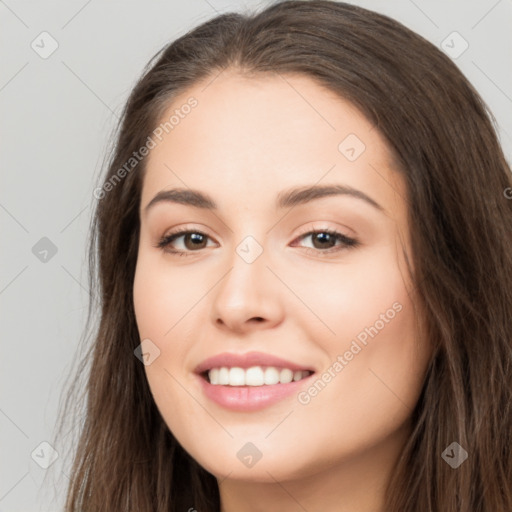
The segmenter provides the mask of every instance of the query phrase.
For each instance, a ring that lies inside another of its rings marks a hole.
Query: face
[[[406,438],[409,418],[419,396],[430,353],[425,341],[418,338],[413,287],[406,264],[406,253],[411,260],[405,185],[393,166],[387,145],[374,127],[354,107],[305,76],[245,78],[230,70],[219,76],[192,87],[172,102],[162,122],[187,103],[193,103],[149,153],[140,206],[141,232],[133,293],[137,325],[148,356],[144,369],[156,404],[169,429],[188,453],[213,475],[261,482],[305,477],[391,446],[397,452]],[[178,188],[186,194],[167,193]],[[205,195],[201,201],[192,191]]]

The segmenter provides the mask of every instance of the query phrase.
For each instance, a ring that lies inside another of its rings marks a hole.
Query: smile
[[[250,352],[246,353],[226,353],[218,354],[201,362],[194,370],[203,394],[209,401],[228,410],[242,412],[256,411],[284,401],[300,392],[310,381],[315,370],[299,363],[286,360],[278,356],[259,352]]]
[[[253,366],[246,369],[239,367],[223,367],[213,368],[206,373],[206,377],[209,383],[213,385],[234,386],[266,386],[278,384],[287,384],[293,381],[300,381],[313,373],[307,370],[293,370],[288,368]]]

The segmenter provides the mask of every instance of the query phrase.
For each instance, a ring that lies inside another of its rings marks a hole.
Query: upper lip
[[[255,366],[269,366],[287,368],[294,371],[301,370],[315,371],[312,368],[289,361],[273,355],[255,351],[241,354],[233,353],[222,353],[206,359],[199,364],[195,369],[195,373],[200,374],[213,368],[228,367],[237,367],[246,369]]]

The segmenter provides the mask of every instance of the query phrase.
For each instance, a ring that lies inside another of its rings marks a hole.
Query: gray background
[[[108,143],[124,101],[149,58],[166,43],[217,13],[245,10],[272,2],[212,0],[174,1],[117,1],[85,0],[36,2],[0,0],[1,73],[0,78],[2,185],[0,189],[0,217],[2,232],[0,275],[0,305],[2,313],[3,356],[0,360],[0,427],[2,446],[0,478],[0,512],[59,510],[63,503],[69,460],[53,437],[61,393],[73,366],[85,322],[88,298],[86,256],[86,242],[94,198],[92,192],[98,179]],[[512,33],[512,0],[446,1],[407,0],[383,1],[358,0],[351,2],[392,16],[439,46],[456,30],[470,46],[454,61],[479,91],[496,117],[502,142],[509,162],[512,151]],[[41,442],[47,441],[61,454],[47,471],[40,466],[51,462],[51,448]],[[59,45],[56,51],[45,59],[40,54],[52,49],[49,36],[38,36],[45,30]],[[463,48],[459,37],[447,40],[456,52]],[[39,241],[46,236],[57,251],[54,255],[47,240]]]

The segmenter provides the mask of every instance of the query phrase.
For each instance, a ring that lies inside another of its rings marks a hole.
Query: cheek
[[[316,414],[328,421],[339,421],[340,416],[350,415],[353,422],[363,425],[366,420],[375,423],[376,418],[397,414],[397,418],[405,419],[412,411],[419,395],[430,353],[426,344],[417,338],[416,311],[410,297],[412,286],[402,278],[404,274],[391,250],[382,250],[380,254],[372,253],[371,260],[360,259],[357,265],[352,265],[328,281],[330,287],[322,291],[319,286],[301,291],[313,300],[309,303],[329,330],[322,328],[323,334],[315,338],[327,356],[327,363],[324,370],[326,385],[319,383],[316,390],[312,389],[303,396],[303,403],[308,402]],[[329,403],[340,403],[340,396],[343,403],[343,413],[335,407],[325,407]],[[303,329],[308,330],[307,321],[303,321]]]
[[[294,291],[312,313],[298,315],[293,319],[304,322],[302,325],[306,333],[318,319],[321,323],[318,333],[311,339],[322,339],[336,352],[343,350],[344,344],[359,335],[364,340],[366,329],[372,326],[377,322],[382,323],[379,317],[383,314],[394,319],[396,311],[408,298],[406,287],[400,269],[397,265],[396,257],[390,246],[382,246],[377,250],[355,253],[353,258],[342,264],[317,266],[309,271],[299,270],[292,276],[288,270],[287,280],[294,283]],[[296,301],[298,307],[303,309],[303,304]]]
[[[148,383],[155,403],[166,423],[172,431],[178,430],[182,423],[182,418],[197,415],[197,411],[186,390],[188,386],[183,377],[183,362],[190,344],[184,340],[183,330],[187,320],[186,315],[198,300],[191,291],[187,294],[187,290],[198,290],[198,284],[190,283],[187,289],[178,272],[171,272],[156,261],[150,261],[143,256],[138,261],[134,281],[133,293],[136,322],[141,340],[151,340],[158,356],[153,358],[152,362],[144,367]],[[174,411],[180,411],[179,415],[174,414]]]
[[[369,272],[365,278],[366,282],[354,288],[358,292],[351,297],[345,296],[345,308],[338,311],[337,322],[332,321],[337,335],[324,344],[329,356],[330,364],[324,371],[329,382],[325,387],[319,386],[320,392],[311,391],[312,396],[303,397],[305,402],[309,400],[316,414],[327,422],[341,422],[340,418],[350,418],[350,423],[361,426],[368,425],[378,426],[386,432],[395,428],[409,416],[417,402],[428,363],[430,352],[426,342],[417,338],[416,311],[409,295],[410,290],[404,283],[398,270],[389,269],[387,274]],[[326,408],[327,403],[339,403],[340,407]],[[365,431],[369,437],[378,436],[378,432]],[[346,431],[348,437],[356,433]]]
[[[135,314],[138,327],[141,336],[149,337],[153,336],[161,340],[171,339],[173,335],[180,327],[179,322],[197,306],[202,296],[207,292],[206,285],[199,272],[184,272],[173,266],[164,255],[158,256],[141,254],[138,260],[134,280],[133,294]]]

